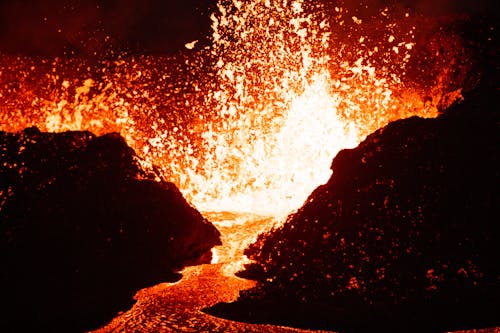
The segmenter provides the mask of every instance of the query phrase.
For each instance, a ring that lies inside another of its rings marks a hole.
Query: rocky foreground
[[[327,183],[314,191],[300,210],[289,217],[282,227],[260,237],[245,253],[256,262],[240,275],[258,280],[257,288],[242,292],[237,303],[222,303],[208,310],[212,314],[249,322],[262,322],[310,328],[357,332],[364,331],[439,331],[500,326],[500,274],[499,153],[500,134],[499,91],[495,86],[481,86],[465,96],[465,101],[455,106],[436,119],[411,118],[394,122],[372,134],[355,149],[343,150],[334,159],[332,165],[333,175]]]
[[[143,171],[134,153],[119,135],[113,134],[98,137],[88,132],[69,132],[57,134],[42,133],[34,127],[19,133],[0,132],[0,257],[2,264],[0,275],[3,309],[0,319],[0,330],[4,332],[46,331],[57,332],[84,331],[102,326],[121,310],[129,309],[133,302],[133,296],[139,289],[162,282],[180,279],[178,270],[187,265],[210,262],[210,248],[220,243],[219,234],[215,227],[190,206],[173,184],[156,180],[154,175]]]

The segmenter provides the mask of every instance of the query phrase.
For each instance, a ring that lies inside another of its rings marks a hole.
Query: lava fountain
[[[432,45],[419,46],[418,40],[423,34],[416,28],[423,20],[407,12],[383,9],[368,17],[359,17],[346,8],[316,4],[305,0],[286,1],[270,0],[255,1],[219,0],[216,11],[212,15],[212,45],[202,45],[187,40],[185,52],[172,57],[115,55],[94,62],[74,57],[62,57],[50,59],[3,55],[0,61],[0,130],[17,131],[29,126],[36,126],[45,131],[89,130],[99,134],[114,131],[122,134],[140,157],[144,167],[154,170],[158,177],[174,182],[189,201],[202,212],[226,211],[251,213],[277,217],[265,220],[269,227],[282,217],[300,206],[315,187],[327,181],[331,173],[330,162],[339,150],[355,146],[367,135],[391,121],[409,116],[436,117],[441,109],[461,96],[452,64],[456,57],[463,56],[459,41],[450,44],[446,62]],[[414,80],[409,73],[419,64],[417,60],[423,53],[431,64],[435,59],[435,73],[422,80]],[[243,248],[257,236],[253,231],[239,236],[238,248]]]

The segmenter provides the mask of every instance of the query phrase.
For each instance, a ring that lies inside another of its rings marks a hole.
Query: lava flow
[[[331,176],[330,163],[339,150],[355,146],[370,133],[391,121],[411,116],[434,117],[445,107],[460,97],[461,79],[467,67],[453,68],[464,52],[459,39],[434,33],[432,24],[408,12],[385,9],[363,16],[346,8],[316,4],[305,0],[287,1],[270,0],[236,1],[219,0],[216,12],[212,14],[212,45],[187,41],[185,52],[174,57],[117,55],[95,62],[69,57],[46,59],[3,55],[0,61],[0,130],[17,131],[29,126],[36,126],[45,131],[88,130],[100,134],[114,131],[122,134],[140,157],[144,167],[153,170],[161,178],[174,182],[193,205],[203,212],[242,212],[273,217],[260,218],[237,215],[229,218],[210,213],[204,214],[223,231],[224,247],[214,249],[214,261],[221,270],[231,275],[244,264],[243,249],[261,232],[272,227],[286,215],[300,206],[311,192]],[[140,293],[138,307],[155,292]],[[434,73],[422,73],[419,67],[424,60]],[[419,46],[419,39],[433,37],[435,42]],[[234,298],[239,288],[249,283],[237,282],[241,285],[231,292]]]

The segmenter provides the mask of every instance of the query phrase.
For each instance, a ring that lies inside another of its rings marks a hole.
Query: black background
[[[30,54],[34,55],[93,54],[106,48],[139,53],[167,53],[176,52],[184,47],[185,43],[195,40],[200,40],[199,46],[205,44],[210,35],[210,13],[215,10],[216,0],[35,0],[0,0],[0,52]],[[331,8],[338,5],[350,8],[364,8],[375,13],[379,8],[393,4],[409,7],[425,15],[446,15],[451,13],[464,12],[471,14],[486,14],[498,17],[494,0],[465,0],[461,1],[443,0],[406,0],[402,1],[386,0],[346,0],[342,2],[331,0],[321,0]]]
[[[186,42],[204,38],[210,31],[210,14],[213,10],[215,1],[191,0],[174,1],[166,0],[66,0],[62,1],[54,0],[0,0],[0,51],[11,53],[19,53],[43,55],[78,54],[89,54],[106,47],[143,53],[171,52],[181,49]]]

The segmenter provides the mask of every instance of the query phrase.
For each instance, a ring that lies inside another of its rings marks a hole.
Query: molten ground
[[[242,252],[246,245],[245,241],[239,244],[238,250],[234,251],[234,245],[244,238],[239,236],[252,232],[262,231],[274,224],[273,219],[249,214],[215,213],[205,214],[222,232],[223,246],[216,248],[219,259],[219,263],[191,267],[184,270],[182,279],[175,283],[165,283],[141,290],[136,295],[137,303],[128,311],[115,318],[106,326],[93,333],[122,332],[260,332],[329,332],[320,330],[306,330],[287,327],[237,322],[219,318],[206,314],[202,310],[219,302],[233,302],[238,296],[240,291],[250,288],[255,284],[251,281],[239,278],[232,274],[241,261],[243,256]],[[485,329],[460,332],[479,333],[500,333],[500,328]]]
[[[184,277],[177,283],[164,283],[139,291],[136,295],[137,302],[133,308],[117,317],[107,326],[94,332],[241,332],[309,332],[311,331],[276,326],[241,323],[214,317],[201,311],[219,302],[230,302],[236,300],[240,290],[247,289],[255,284],[251,281],[239,278],[231,274],[235,266],[241,259],[245,243],[241,243],[239,250],[235,252],[233,247],[239,240],[238,236],[253,231],[262,230],[264,225],[271,225],[274,220],[249,214],[213,213],[206,214],[222,232],[224,245],[218,248],[219,263],[186,268],[183,273]]]

